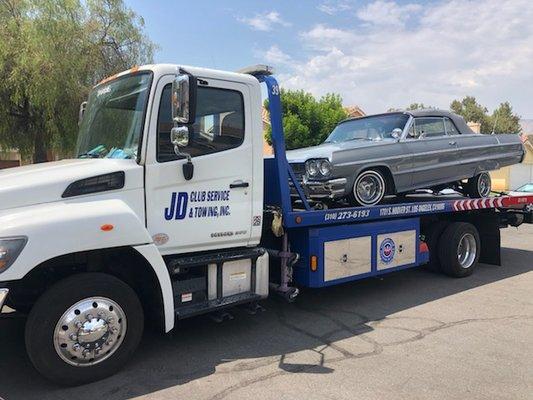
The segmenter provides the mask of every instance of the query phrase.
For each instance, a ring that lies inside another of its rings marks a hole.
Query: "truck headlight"
[[[0,273],[3,272],[11,266],[20,254],[27,242],[27,237],[11,237],[9,238],[0,238]]]
[[[331,174],[332,170],[331,163],[326,159],[319,159],[315,160],[310,160],[306,162],[306,169],[308,177],[327,177]]]

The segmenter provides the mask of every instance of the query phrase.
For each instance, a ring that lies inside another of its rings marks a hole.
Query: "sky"
[[[156,1],[126,0],[126,4],[144,19],[146,34],[159,46],[154,62],[165,62],[228,70],[235,70],[254,64],[266,64],[274,66],[281,86],[290,89],[303,89],[319,97],[330,92],[340,93],[346,106],[357,105],[367,113],[383,112],[391,108],[403,108],[414,102],[447,109],[452,100],[472,95],[491,111],[502,102],[509,101],[515,111],[524,118],[533,119],[533,0],[461,0],[439,1],[393,0],[273,0],[269,1],[233,0]]]

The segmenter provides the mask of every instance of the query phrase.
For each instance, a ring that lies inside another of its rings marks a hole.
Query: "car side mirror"
[[[395,139],[400,139],[401,136],[403,132],[402,129],[398,128],[395,128],[391,133],[391,137]]]

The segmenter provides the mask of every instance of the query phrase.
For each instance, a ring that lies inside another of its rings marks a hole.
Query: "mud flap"
[[[500,217],[495,211],[480,214],[473,222],[479,232],[481,244],[481,252],[479,262],[482,263],[501,266],[501,248],[500,225]]]

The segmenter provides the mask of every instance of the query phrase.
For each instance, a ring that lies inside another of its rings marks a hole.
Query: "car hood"
[[[326,158],[333,162],[333,153],[358,148],[363,148],[388,144],[396,142],[394,139],[385,139],[379,141],[357,140],[335,143],[324,143],[316,146],[292,150],[286,152],[288,161],[291,163],[305,162],[306,160],[318,158]]]
[[[126,175],[126,186],[130,188],[142,186],[142,168],[133,160],[105,159],[75,159],[24,166],[0,171],[0,210],[4,210],[14,208],[58,201],[62,201],[62,194],[70,184],[81,179],[88,178],[114,172],[124,171]],[[136,179],[131,179],[134,175]]]

